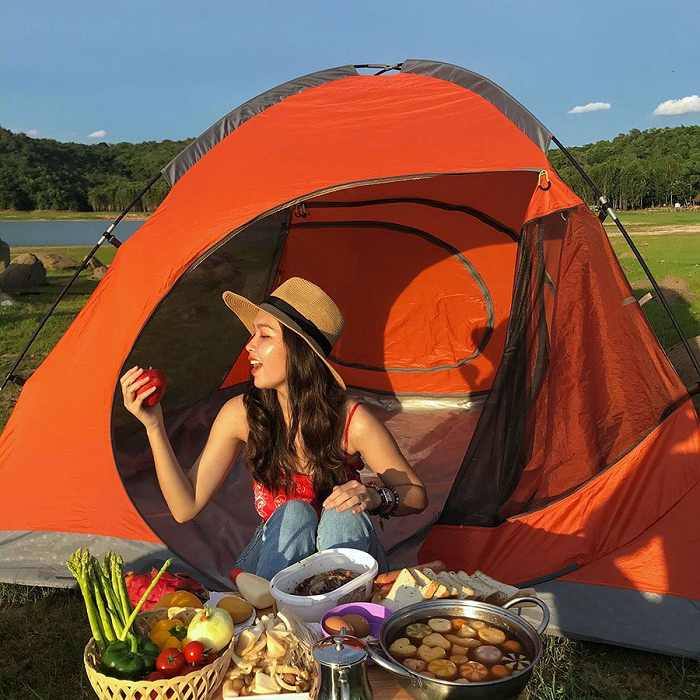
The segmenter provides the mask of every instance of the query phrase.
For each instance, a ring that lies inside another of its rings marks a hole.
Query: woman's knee
[[[298,500],[291,500],[284,503],[277,508],[270,517],[267,522],[267,526],[278,526],[286,531],[294,533],[307,528],[315,531],[319,521],[318,516],[314,508],[309,503]]]
[[[339,513],[334,509],[324,510],[321,516],[318,528],[318,537],[319,545],[328,548],[334,543],[361,541],[369,538],[373,528],[368,516],[364,513],[356,514],[350,509]]]

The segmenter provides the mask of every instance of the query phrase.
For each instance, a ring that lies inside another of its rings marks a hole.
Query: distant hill
[[[102,143],[87,145],[70,142],[64,143],[49,139],[30,138],[24,134],[16,134],[0,126],[0,209],[32,210],[37,209],[50,209],[80,211],[119,211],[125,208],[145,185],[173,158],[192,140],[110,144]],[[135,211],[153,211],[168,192],[168,185],[161,179],[154,185],[141,203],[135,207]]]
[[[0,127],[0,209],[30,210],[43,209],[78,211],[119,211],[125,208],[144,185],[192,140],[88,145],[33,138]],[[700,125],[640,131],[635,129],[614,139],[569,149],[617,209],[632,209],[678,202],[689,203],[700,194]],[[549,155],[551,163],[563,179],[588,203],[593,203],[593,198],[581,177],[558,150],[552,150]],[[136,207],[134,211],[153,211],[167,194],[167,184],[160,179]]]

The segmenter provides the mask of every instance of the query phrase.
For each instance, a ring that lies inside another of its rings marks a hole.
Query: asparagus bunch
[[[105,556],[102,564],[88,551],[81,548],[74,552],[66,563],[68,569],[77,580],[84,598],[91,630],[101,655],[107,646],[118,639],[124,639],[131,634],[130,629],[134,611],[127,592],[123,573],[123,559],[109,550]]]

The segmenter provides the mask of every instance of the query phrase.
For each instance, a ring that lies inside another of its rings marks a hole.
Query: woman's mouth
[[[258,360],[250,360],[251,370],[251,374],[254,376],[262,365],[262,363]]]

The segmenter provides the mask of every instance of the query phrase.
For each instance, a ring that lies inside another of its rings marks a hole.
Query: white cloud
[[[102,138],[106,137],[107,133],[105,129],[102,129],[94,131],[87,136],[87,138],[95,139]]]
[[[675,100],[673,99],[660,103],[654,111],[652,115],[659,116],[670,116],[677,115],[700,112],[700,96],[696,95],[691,95]]]
[[[595,112],[599,111],[603,111],[611,109],[611,104],[606,102],[592,102],[581,106],[576,106],[567,113],[572,114],[577,114]]]
[[[39,131],[36,129],[30,129],[25,132],[27,136],[35,138],[39,136]]]

